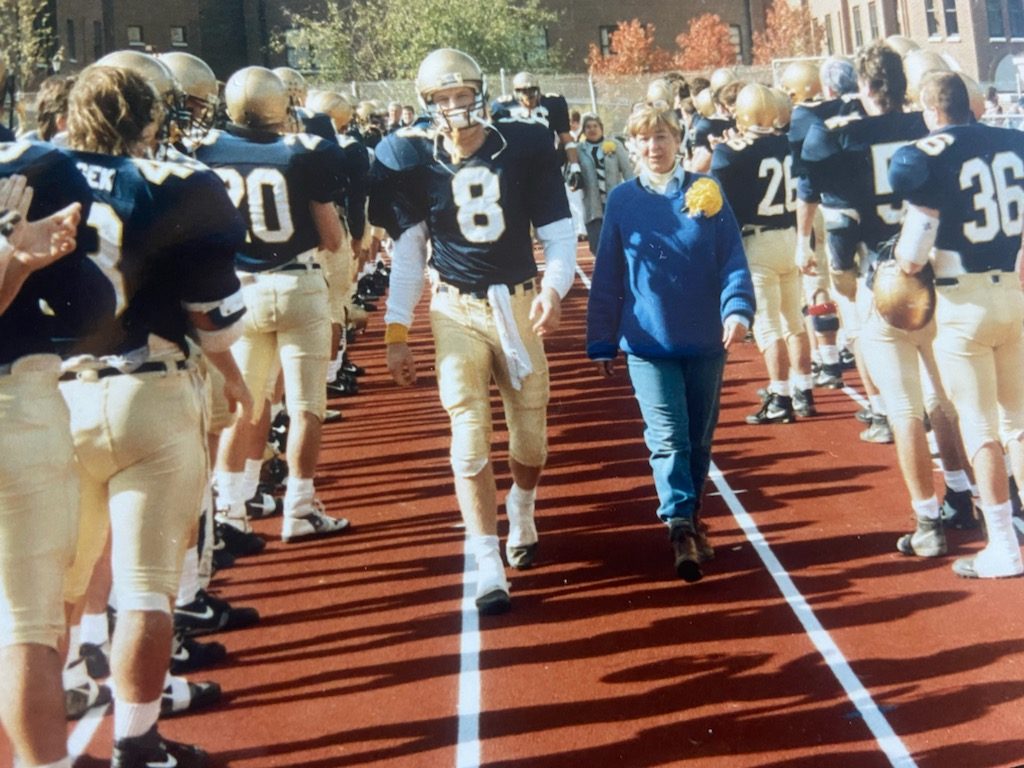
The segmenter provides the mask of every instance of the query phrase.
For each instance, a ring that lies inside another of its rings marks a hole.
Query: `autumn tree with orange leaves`
[[[675,59],[675,66],[684,70],[698,70],[733,65],[737,60],[737,49],[731,38],[729,26],[716,14],[706,13],[691,20],[687,32],[681,33],[675,38],[680,50]]]
[[[610,45],[611,55],[603,55],[595,44],[590,43],[587,59],[589,70],[595,74],[641,74],[665,71],[671,67],[672,57],[670,53],[654,44],[654,24],[643,24],[635,18],[630,21],[619,21],[617,27],[610,35]]]
[[[786,0],[774,0],[766,13],[765,33],[755,32],[753,36],[753,60],[755,64],[768,64],[774,59],[807,56],[815,56],[820,55],[824,33],[823,25],[812,16],[808,6],[793,6]]]

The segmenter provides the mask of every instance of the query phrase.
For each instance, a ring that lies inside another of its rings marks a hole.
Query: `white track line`
[[[716,465],[712,462],[710,476],[743,532],[751,543],[808,636],[862,717],[891,764],[900,768],[911,768],[917,765],[905,746],[893,730],[878,706],[854,673],[848,662],[828,632],[820,623],[813,611],[767,543],[753,519],[745,509]]]
[[[476,581],[476,571],[473,555],[469,550],[467,538],[464,550],[462,621],[460,640],[460,665],[457,708],[458,718],[458,731],[456,757],[456,768],[479,768],[481,760],[481,747],[479,737],[479,719],[481,711],[481,677],[479,663],[481,644],[479,629],[479,618],[475,603]]]
[[[88,710],[69,735],[67,744],[68,752],[73,762],[85,752],[103,721],[104,717],[110,709],[110,704],[101,708],[97,707]]]

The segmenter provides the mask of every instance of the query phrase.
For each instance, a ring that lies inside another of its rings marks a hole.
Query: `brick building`
[[[1011,58],[1024,54],[1024,0],[808,0],[812,13],[825,26],[827,52],[850,55],[862,45],[893,34],[900,34],[915,40],[924,48],[954,57],[966,74],[984,83],[995,83],[1003,90],[1016,89],[1015,68]]]

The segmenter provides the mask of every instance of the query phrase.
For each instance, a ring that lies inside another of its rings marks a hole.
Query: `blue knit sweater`
[[[597,254],[588,308],[587,329],[587,356],[596,359],[613,359],[619,350],[647,358],[705,356],[722,352],[723,321],[733,313],[752,323],[756,300],[737,222],[727,201],[717,215],[692,218],[684,209],[684,195],[695,180],[709,177],[679,170],[663,195],[648,189],[637,179],[619,185],[609,195]]]

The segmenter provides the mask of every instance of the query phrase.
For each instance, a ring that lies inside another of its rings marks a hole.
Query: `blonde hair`
[[[104,66],[91,66],[82,71],[69,95],[68,134],[70,146],[75,149],[113,155],[130,155],[141,140],[147,127],[156,120],[162,119],[162,109],[159,98],[154,89],[139,75],[131,71]]]
[[[682,130],[678,121],[678,117],[673,109],[658,109],[652,106],[645,105],[638,108],[631,114],[627,123],[627,133],[633,137],[645,133],[650,134],[662,129],[667,130],[674,135],[677,140],[682,140]]]

